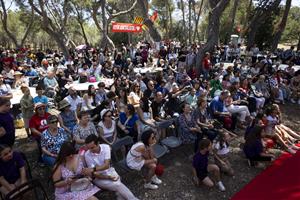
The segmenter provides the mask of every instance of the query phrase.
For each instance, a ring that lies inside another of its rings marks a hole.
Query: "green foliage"
[[[293,43],[298,40],[299,40],[300,36],[300,7],[292,7],[289,13],[289,14],[286,26],[281,39],[282,42],[286,42]]]

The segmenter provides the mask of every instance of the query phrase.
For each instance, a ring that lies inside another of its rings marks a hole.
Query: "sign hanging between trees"
[[[112,22],[112,32],[130,32],[137,33],[142,32],[142,24],[138,24],[124,23]]]

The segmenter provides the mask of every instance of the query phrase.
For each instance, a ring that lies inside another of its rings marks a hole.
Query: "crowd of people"
[[[34,51],[29,49],[11,50],[0,49],[0,190],[4,196],[27,180],[22,156],[13,149],[15,138],[14,118],[21,113],[29,141],[36,141],[38,148],[38,161],[41,167],[46,165],[51,167],[56,199],[98,199],[95,195],[101,189],[114,191],[119,199],[133,200],[138,198],[121,182],[120,176],[112,166],[111,149],[115,143],[128,136],[133,139],[134,145],[124,150],[127,168],[138,171],[146,169],[144,188],[157,190],[162,182],[155,173],[158,163],[152,148],[154,144],[158,143],[176,130],[176,135],[184,145],[193,146],[192,162],[193,178],[196,185],[203,184],[209,187],[216,185],[221,192],[226,190],[221,178],[223,173],[233,177],[234,171],[229,159],[230,155],[230,141],[243,133],[245,141],[243,150],[250,166],[259,167],[262,161],[272,161],[275,157],[269,150],[272,142],[278,144],[278,148],[293,154],[300,148],[295,145],[300,139],[300,133],[283,124],[279,104],[300,104],[300,70],[295,70],[293,66],[300,62],[300,53],[295,51],[293,46],[289,50],[270,53],[260,52],[256,45],[243,53],[241,44],[217,47],[214,52],[207,52],[198,66],[196,60],[199,46],[195,45],[179,47],[173,43],[162,43],[154,49],[148,42],[140,42],[136,45],[124,45],[114,50],[89,48],[81,50],[70,50],[70,57],[66,58],[58,51]],[[15,97],[11,89],[20,89],[23,94],[19,104],[11,105],[11,99]],[[82,84],[91,83],[86,91],[78,91],[72,84]],[[113,79],[113,84],[107,84],[103,79]],[[36,96],[32,96],[31,91],[32,86],[36,91]],[[209,161],[210,155],[214,158],[214,164]],[[280,67],[281,63],[288,65],[284,69]],[[53,114],[53,109],[58,110],[58,114]]]

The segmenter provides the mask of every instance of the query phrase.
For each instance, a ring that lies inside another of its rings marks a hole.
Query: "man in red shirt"
[[[212,65],[210,59],[210,53],[206,52],[204,57],[202,61],[202,67],[204,78],[207,80],[209,77],[209,73],[212,67]]]
[[[33,138],[37,141],[38,145],[39,153],[39,162],[42,162],[42,158],[41,157],[42,153],[41,144],[41,135],[44,130],[48,129],[47,120],[47,119],[50,114],[46,112],[46,105],[42,103],[39,102],[35,104],[35,113],[31,118],[29,122],[29,127],[31,131]]]

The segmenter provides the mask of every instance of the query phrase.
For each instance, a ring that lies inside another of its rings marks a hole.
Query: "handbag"
[[[155,174],[158,176],[162,176],[164,172],[164,166],[162,164],[158,164],[156,165]]]
[[[77,180],[72,183],[71,186],[70,190],[73,192],[76,191],[80,191],[85,190],[91,185],[91,181],[87,178],[81,178]]]

